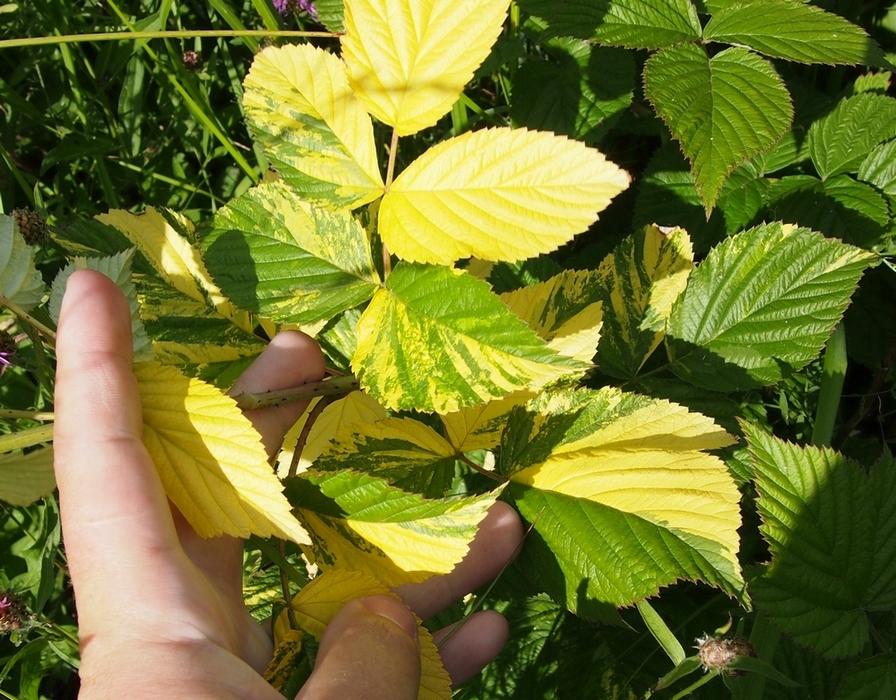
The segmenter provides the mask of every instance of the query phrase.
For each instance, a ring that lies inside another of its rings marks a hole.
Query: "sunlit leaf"
[[[19,506],[27,506],[40,498],[53,492],[56,485],[53,464],[54,456],[52,446],[45,446],[25,454],[19,451],[0,454],[0,501]]]
[[[446,438],[458,452],[467,452],[480,449],[490,449],[497,446],[512,408],[533,398],[534,394],[528,391],[518,391],[504,398],[465,408],[439,416],[445,426]]]
[[[433,146],[401,173],[383,199],[379,215],[379,232],[388,248],[404,260],[444,264],[472,255],[485,260],[515,261],[554,250],[589,227],[612,199],[629,185],[629,176],[599,152],[573,140],[547,133],[498,128],[466,133]]]
[[[703,451],[731,444],[733,438],[707,418],[672,403],[607,388],[599,391],[584,390],[546,394],[514,411],[503,436],[500,470],[511,478],[510,491],[525,518],[534,526],[527,544],[530,560],[538,561],[539,577],[553,596],[579,615],[603,618],[612,617],[612,609],[655,594],[659,588],[680,579],[703,580],[735,595],[742,585],[737,555],[740,518],[738,491],[722,460]]]
[[[34,249],[26,243],[24,238],[19,232],[14,216],[0,214],[0,296],[14,303],[22,309],[28,311],[40,303],[45,291],[44,283],[34,264]]]
[[[559,354],[590,364],[593,357],[600,337],[603,320],[603,306],[600,294],[600,273],[588,270],[578,271],[567,270],[543,283],[527,286],[501,295],[501,300]]]
[[[333,570],[319,576],[303,588],[290,603],[297,623],[301,628],[319,640],[326,628],[345,603],[357,598],[375,595],[384,595],[399,598],[386,585],[368,574],[356,571]],[[450,679],[442,664],[437,648],[430,633],[418,618],[418,636],[421,652],[421,685],[417,700],[448,700],[451,696]],[[285,611],[277,620],[274,627],[275,641],[286,637],[289,621]]]
[[[385,480],[365,474],[344,470],[333,473],[311,471],[310,478],[317,488],[302,477],[287,479],[287,492],[299,515],[309,528],[313,543],[310,551],[314,561],[323,569],[344,568],[370,573],[390,586],[422,581],[436,574],[447,574],[466,554],[479,525],[499,493],[441,499],[427,499],[389,485]]]
[[[776,439],[754,426],[745,425],[759,496],[757,506],[763,522],[760,529],[768,542],[773,558],[761,577],[752,581],[750,589],[756,603],[780,629],[828,658],[856,654],[870,642],[868,611],[886,610],[896,604],[896,466],[892,459],[881,460],[868,475],[860,465],[829,449],[802,447]]]
[[[649,226],[624,240],[602,262],[599,268],[605,312],[605,327],[598,349],[597,363],[603,372],[626,379],[634,377],[647,359],[662,341],[666,321],[671,313],[672,305],[684,289],[693,264],[693,253],[687,232],[681,229],[663,230],[655,226]]]
[[[691,275],[686,289],[675,303],[666,330],[666,344],[675,374],[697,385],[721,391],[754,387],[773,383],[817,357],[835,324],[839,321],[865,268],[874,262],[877,256],[802,228],[778,223],[763,225],[728,239],[714,249]]]
[[[113,227],[125,235],[163,280],[188,297],[207,304],[247,332],[252,332],[253,324],[246,312],[236,308],[224,295],[208,274],[198,248],[194,244],[195,232],[193,224],[186,218],[169,211],[162,212],[147,206],[145,213],[138,215],[122,210],[112,210],[96,217],[100,222]]]
[[[890,197],[896,199],[896,140],[892,140],[878,146],[871,151],[859,167],[858,178],[873,185]]]
[[[393,128],[399,136],[410,135],[434,124],[449,111],[476,70],[488,55],[503,26],[509,4],[509,0],[430,0],[425,3],[410,3],[399,0],[346,0],[344,21],[345,33],[342,37],[342,55],[348,69],[350,83],[355,94],[370,114]]]
[[[808,3],[795,0],[747,0],[731,4],[713,14],[702,34],[705,40],[745,46],[772,57],[807,63],[842,64],[876,64],[884,56],[877,44],[860,28],[841,17]]]
[[[282,322],[305,323],[331,318],[343,311],[369,299],[380,280],[373,264],[368,236],[357,220],[345,211],[335,211],[307,203],[281,181],[258,185],[217,212],[212,230],[204,241],[207,262],[215,279],[230,296],[244,308]]]
[[[460,271],[440,266],[426,266],[403,263],[396,266],[383,289],[378,290],[358,324],[358,346],[351,365],[362,386],[387,407],[445,413],[507,395],[519,389],[536,388],[581,370],[583,364],[556,354],[490,291],[488,284]]]
[[[381,196],[383,184],[378,164],[371,120],[349,87],[344,63],[332,53],[305,44],[268,48],[257,55],[245,81],[243,103],[249,127],[280,174],[304,199],[337,207],[358,207]]]
[[[140,317],[137,290],[131,278],[131,264],[134,248],[127,251],[103,258],[91,258],[75,257],[53,280],[48,308],[51,317],[58,323],[64,292],[69,278],[77,269],[92,269],[100,272],[115,282],[128,301],[131,314],[131,327],[135,362],[153,359],[152,347]]]
[[[693,44],[663,49],[649,59],[644,70],[644,85],[646,94],[690,161],[696,184],[707,212],[711,211],[726,179],[735,167],[772,146],[785,134],[792,120],[793,110],[786,86],[768,61],[745,49],[729,48],[709,58],[704,48]]]
[[[281,485],[267,461],[267,456],[256,431],[231,399],[215,388],[198,380],[188,378],[172,367],[151,363],[137,363],[135,370],[140,389],[144,422],[143,441],[159,472],[166,493],[201,537],[215,537],[225,534],[245,538],[254,533],[263,537],[274,535],[302,543],[309,542],[308,536],[292,514]]]

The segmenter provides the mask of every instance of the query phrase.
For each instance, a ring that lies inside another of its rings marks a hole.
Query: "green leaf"
[[[738,492],[722,461],[702,451],[731,444],[731,437],[706,418],[671,403],[606,388],[599,391],[581,390],[544,394],[512,413],[502,440],[500,471],[510,477],[510,490],[522,514],[534,527],[526,546],[539,561],[538,574],[550,594],[580,616],[608,618],[612,606],[622,606],[656,594],[659,588],[678,579],[704,580],[734,595],[743,585],[736,557],[740,521]],[[619,562],[624,551],[626,564]]]
[[[308,477],[319,490],[313,488],[301,477],[286,480],[286,494],[311,532],[313,560],[324,569],[345,568],[366,572],[389,586],[421,581],[435,574],[448,573],[466,554],[479,525],[497,496],[497,492],[478,496],[428,500],[390,485],[384,479],[343,469],[337,473],[309,472]]]
[[[344,14],[344,4],[343,0],[315,0],[314,5],[317,11],[318,19],[325,28],[329,31],[339,33],[344,32],[344,26],[343,22]]]
[[[353,370],[364,388],[387,407],[445,413],[506,395],[518,389],[540,387],[561,377],[584,369],[582,363],[558,355],[491,293],[488,284],[460,271],[440,266],[400,263],[388,278],[386,289],[379,289],[358,324],[358,345],[352,361]]]
[[[14,216],[0,214],[0,296],[13,303],[26,312],[40,303],[45,291],[45,285],[34,264],[34,249],[26,243],[24,238],[19,232]]]
[[[731,48],[709,58],[703,48],[692,44],[663,49],[648,60],[644,70],[645,93],[680,144],[689,161],[707,213],[712,209],[727,177],[736,166],[773,146],[786,132],[792,120],[793,110],[787,88],[770,63],[745,49]]]
[[[602,294],[605,309],[604,328],[598,348],[597,363],[602,372],[625,379],[633,378],[663,339],[665,326],[675,300],[684,289],[693,264],[693,254],[687,232],[680,229],[662,231],[657,226],[650,226],[623,240],[609,256],[603,260],[598,271],[602,279]]]
[[[674,306],[665,334],[672,371],[693,384],[721,391],[730,391],[775,383],[791,371],[800,368],[818,355],[834,325],[838,322],[863,271],[877,256],[802,228],[778,223],[759,226],[728,239],[715,248],[691,275],[687,288]]]
[[[858,179],[871,184],[892,198],[896,198],[896,139],[877,146],[872,150],[861,164],[858,171]]]
[[[379,170],[371,120],[349,87],[345,66],[334,54],[306,45],[299,46],[269,47],[257,56],[245,80],[243,104],[250,129],[281,176],[307,200],[335,207],[358,207],[381,196],[383,185]]]
[[[844,64],[878,64],[883,55],[876,43],[860,28],[841,17],[813,5],[795,0],[748,0],[729,5],[715,13],[702,33],[705,40],[745,46],[772,57],[805,63]]]
[[[376,476],[401,489],[431,497],[442,495],[454,479],[457,453],[452,445],[427,425],[410,418],[386,418],[372,423],[355,423],[335,435],[330,444],[313,463],[314,472],[338,472],[351,465],[352,470]]]
[[[228,295],[244,308],[282,322],[306,323],[329,318],[370,298],[380,281],[372,260],[367,234],[350,213],[311,206],[281,181],[261,185],[232,201],[216,215],[211,232],[205,240],[206,262],[216,281]]]
[[[25,454],[21,451],[9,452],[0,454],[0,501],[19,506],[26,506],[53,492],[56,486],[53,464],[54,455],[52,446],[45,446]]]
[[[867,477],[862,467],[830,449],[797,446],[777,439],[752,426],[744,425],[756,478],[757,506],[764,522],[759,528],[768,542],[773,558],[761,577],[752,581],[750,589],[756,603],[780,629],[829,658],[857,654],[869,641],[868,611],[888,609],[896,603],[896,465],[892,458],[878,463]]]
[[[132,248],[127,251],[103,258],[91,258],[75,257],[53,280],[48,308],[51,318],[58,323],[63,297],[68,279],[77,269],[92,269],[100,272],[115,282],[128,301],[131,314],[131,325],[134,353],[134,361],[143,361],[153,359],[153,350],[140,316],[136,287],[131,279],[131,262],[136,250]]]
[[[813,163],[822,179],[841,173],[856,172],[864,160],[875,146],[896,136],[896,99],[874,93],[864,93],[841,101],[829,114],[811,124],[808,134],[809,151]]]
[[[630,52],[618,49],[596,47],[586,42],[572,39],[559,39],[552,48],[557,57],[524,62],[514,75],[510,113],[513,122],[527,127],[566,135],[589,144],[595,144],[622,115],[631,103],[636,77],[635,64]]]
[[[522,0],[519,4],[524,10],[545,20],[555,35],[592,39],[607,45],[652,49],[700,39],[701,27],[696,10],[690,0]]]
[[[847,673],[838,687],[833,700],[879,700],[890,697],[896,697],[896,654],[887,653],[877,655],[858,664]]]

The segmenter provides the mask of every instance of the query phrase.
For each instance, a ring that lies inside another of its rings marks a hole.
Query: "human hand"
[[[230,698],[272,700],[281,697],[261,676],[271,656],[271,639],[246,611],[242,595],[242,542],[233,538],[201,539],[168,502],[155,469],[141,441],[142,421],[138,388],[132,372],[130,317],[126,301],[113,283],[100,274],[87,270],[74,273],[68,281],[58,328],[55,443],[57,477],[65,546],[76,596],[81,643],[81,698]],[[346,604],[322,637],[313,675],[297,697],[306,700],[361,697],[376,699],[416,699],[421,665],[414,620],[407,608],[386,596],[373,596]],[[522,537],[521,523],[510,507],[498,502],[484,521],[467,557],[450,573],[397,591],[412,610],[425,619],[495,576],[516,549]],[[322,377],[324,360],[314,341],[297,332],[280,334],[234,386],[234,392],[286,389]],[[494,657],[506,638],[506,623],[497,613],[483,612],[471,617],[439,650],[454,683],[463,682]],[[247,412],[269,451],[273,451],[304,407],[296,404]]]

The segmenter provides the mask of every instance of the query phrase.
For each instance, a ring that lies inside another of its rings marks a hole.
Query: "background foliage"
[[[598,269],[611,253],[622,259],[631,234],[650,224],[687,229],[698,265],[686,294],[714,296],[718,270],[743,270],[730,287],[739,294],[781,272],[779,265],[768,271],[750,253],[776,240],[768,228],[734,236],[767,220],[791,223],[884,255],[892,254],[896,195],[896,104],[884,53],[838,24],[816,28],[807,41],[775,35],[774,26],[814,22],[821,7],[867,30],[884,52],[896,50],[896,6],[889,2],[783,3],[761,12],[727,1],[677,2],[519,0],[494,48],[454,107],[433,129],[404,139],[397,170],[402,171],[434,142],[480,128],[511,125],[557,132],[598,147],[633,176],[633,183],[589,230],[552,254],[494,266],[487,279],[498,294],[547,281],[564,270]],[[855,698],[894,687],[893,464],[894,276],[887,262],[867,271],[823,357],[817,354],[852,289],[823,275],[834,258],[799,256],[816,245],[803,230],[789,239],[795,282],[809,305],[781,324],[828,313],[801,350],[790,337],[769,355],[789,358],[790,365],[750,365],[729,346],[709,346],[672,310],[666,350],[635,358],[602,340],[589,388],[617,385],[684,404],[746,439],[720,452],[743,491],[740,561],[746,569],[755,611],[704,585],[678,584],[664,589],[652,605],[690,655],[693,640],[728,623],[753,642],[761,660],[802,687],[791,688],[768,670],[723,679],[733,698]],[[4,214],[26,206],[41,212],[61,240],[90,237],[88,218],[112,208],[168,207],[187,216],[178,225],[196,239],[205,237],[212,215],[261,179],[269,160],[249,134],[241,108],[244,77],[262,40],[246,37],[115,41],[0,48],[0,200]],[[481,604],[505,611],[515,633],[498,662],[456,694],[460,697],[642,697],[674,666],[676,645],[669,660],[634,608],[620,610],[621,627],[578,618],[539,589],[529,576],[540,547],[533,542],[529,552],[490,588],[452,612],[458,616]],[[25,624],[0,640],[0,686],[11,698],[73,697],[77,644],[54,499],[50,496],[28,507],[3,503],[0,589],[13,591],[28,604]],[[109,30],[285,28],[320,28],[305,12],[280,16],[268,0],[66,4],[47,1],[0,6],[2,37],[59,36]],[[49,410],[53,390],[44,346],[8,313],[1,318],[18,342],[14,365],[0,379],[0,405],[11,410]],[[247,576],[253,603],[269,614],[271,565],[278,553],[254,538],[247,547]],[[686,359],[664,374],[663,363],[688,354],[695,343],[731,360],[744,374]],[[48,284],[64,265],[65,251],[50,243],[39,248],[36,265]],[[244,362],[229,356],[205,369],[205,376],[226,386]],[[339,329],[322,337],[334,366],[340,363]],[[319,2],[320,20],[338,24],[339,2]],[[723,682],[715,678],[693,694],[719,698]],[[33,420],[4,419],[4,433],[32,426]],[[654,695],[673,698],[696,675]],[[631,15],[646,11],[647,22],[632,29]],[[792,554],[809,552],[810,564]],[[315,43],[334,50],[333,39]]]

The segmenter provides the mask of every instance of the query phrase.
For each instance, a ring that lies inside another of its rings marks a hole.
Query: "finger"
[[[508,625],[504,617],[496,611],[487,610],[476,613],[456,624],[440,630],[433,635],[435,643],[439,645],[439,653],[445,668],[451,677],[452,685],[457,686],[472,677],[497,656],[508,638]]]
[[[441,576],[435,576],[419,584],[409,584],[397,588],[396,592],[419,617],[426,619],[496,577],[517,552],[524,536],[521,520],[515,510],[508,504],[498,501],[490,509],[486,517],[482,522],[466,556],[451,573]]]
[[[289,331],[278,334],[269,344],[265,350],[246,370],[236,382],[229,393],[235,395],[244,392],[261,393],[292,388],[322,379],[325,371],[324,357],[316,342],[304,333]],[[261,436],[267,450],[270,455],[279,447],[285,433],[298,419],[307,406],[306,401],[249,411],[245,412]]]
[[[128,304],[114,283],[99,273],[85,269],[74,273],[68,280],[62,306],[57,341],[57,365],[54,440],[56,470],[63,528],[72,579],[78,591],[78,606],[82,625],[91,623],[93,613],[108,617],[108,591],[133,592],[134,575],[146,566],[146,553],[152,551],[156,566],[163,565],[159,558],[176,540],[168,506],[158,475],[141,441],[142,417],[138,388],[132,372],[131,320]]]
[[[372,596],[351,601],[345,605],[328,626],[321,640],[314,671],[295,700],[343,700],[347,698],[364,698],[370,700],[417,700],[420,681],[420,653],[416,622],[406,607],[396,600],[386,596]]]

